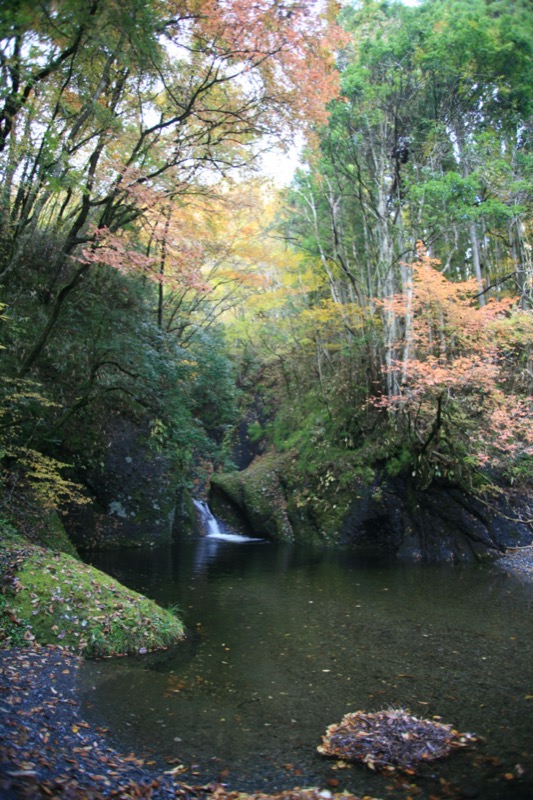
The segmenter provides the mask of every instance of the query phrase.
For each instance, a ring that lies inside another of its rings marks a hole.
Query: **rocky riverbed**
[[[519,575],[529,580],[533,580],[533,545],[523,547],[510,549],[495,562],[499,567],[505,570]]]

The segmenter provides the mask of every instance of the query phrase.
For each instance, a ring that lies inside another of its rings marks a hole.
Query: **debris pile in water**
[[[349,760],[360,761],[373,770],[393,772],[397,769],[413,774],[421,763],[445,757],[455,748],[466,747],[477,741],[472,734],[461,734],[451,726],[437,721],[417,718],[402,709],[390,709],[372,713],[360,711],[346,714],[339,724],[333,724],[328,727],[322,743],[317,749],[320,754]]]

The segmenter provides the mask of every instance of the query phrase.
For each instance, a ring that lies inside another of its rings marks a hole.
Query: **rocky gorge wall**
[[[210,502],[214,512],[234,526],[248,533],[277,540],[311,542],[333,545],[351,545],[394,553],[398,558],[428,562],[457,562],[479,560],[504,551],[507,547],[525,545],[533,542],[533,503],[530,496],[504,490],[490,497],[477,497],[450,485],[435,485],[424,491],[415,489],[407,477],[389,478],[377,476],[371,486],[354,480],[350,487],[339,491],[332,483],[327,490],[329,497],[314,496],[302,501],[302,478],[296,475],[288,455],[271,453],[257,459],[244,471],[212,476]]]
[[[390,478],[377,474],[370,485],[350,474],[350,463],[337,465],[337,474],[343,474],[343,481],[324,479],[324,475],[307,476],[299,469],[297,453],[270,451],[256,457],[242,470],[212,476],[209,497],[213,512],[237,530],[253,535],[281,541],[294,541],[331,546],[349,545],[394,553],[398,558],[431,562],[455,562],[479,560],[513,546],[527,545],[533,541],[533,504],[531,494],[511,492],[508,488],[490,497],[477,497],[448,484],[434,485],[424,491],[417,490],[407,476]],[[78,549],[138,547],[166,544],[180,537],[200,534],[200,522],[189,494],[182,488],[181,477],[167,460],[151,445],[148,428],[117,417],[108,428],[105,457],[99,466],[87,471],[83,479],[91,498],[91,504],[71,510],[62,518],[69,537]]]
[[[142,426],[123,418],[115,418],[109,426],[105,456],[101,464],[86,471],[81,478],[92,500],[88,505],[69,509],[63,518],[69,537],[79,549],[105,549],[121,547],[138,547],[170,543],[176,534],[196,532],[197,522],[193,507],[181,487],[180,476],[168,460],[150,444],[148,426]]]

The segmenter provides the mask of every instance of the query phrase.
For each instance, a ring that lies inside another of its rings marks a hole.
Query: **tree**
[[[352,37],[340,54],[342,98],[331,103],[329,123],[320,136],[319,150],[309,154],[309,169],[298,177],[289,200],[293,210],[285,230],[293,243],[319,256],[334,301],[344,304],[358,303],[363,312],[367,348],[361,376],[372,393],[381,370],[390,395],[397,393],[396,373],[386,362],[401,331],[392,307],[380,301],[409,289],[409,276],[402,265],[414,257],[416,240],[421,238],[442,263],[442,271],[458,279],[477,277],[479,304],[507,288],[519,292],[521,305],[528,308],[532,282],[530,247],[527,240],[530,221],[530,191],[528,185],[530,102],[525,89],[533,48],[525,17],[521,24],[508,4],[476,2],[426,3],[415,9],[369,2],[343,9],[343,22]]]
[[[388,411],[392,434],[397,440],[399,450],[407,449],[411,455],[412,474],[423,487],[442,477],[472,488],[484,467],[511,475],[517,464],[533,455],[533,434],[529,425],[531,409],[527,398],[509,388],[504,355],[509,346],[509,329],[501,325],[516,303],[516,298],[493,299],[481,308],[476,302],[478,287],[476,278],[459,282],[450,282],[438,269],[440,262],[429,257],[424,246],[419,242],[417,260],[406,266],[412,277],[412,286],[408,294],[403,293],[385,301],[404,322],[402,340],[397,342],[390,362],[397,375],[398,394],[391,396],[384,395],[375,403]]]
[[[276,140],[326,117],[325,103],[336,91],[337,79],[327,42],[328,18],[308,4],[271,0],[250,3],[243,0],[63,0],[39,3],[22,0],[0,4],[0,175],[0,286],[10,320],[4,331],[4,375],[19,382],[34,381],[45,401],[39,421],[21,417],[14,439],[50,454],[57,450],[94,457],[105,421],[113,412],[157,421],[158,438],[188,465],[195,447],[207,447],[206,427],[218,440],[233,406],[216,318],[245,280],[233,267],[239,247],[216,236],[209,240],[207,219],[221,209],[223,192],[214,189],[218,180],[249,167],[268,136]],[[202,407],[194,387],[216,373],[220,378],[220,403]],[[211,327],[210,358],[201,355],[201,328]],[[303,80],[306,69],[312,72],[313,81]]]
[[[349,36],[340,51],[341,97],[331,102],[328,123],[319,132],[288,195],[282,228],[287,241],[312,261],[320,291],[307,294],[306,329],[299,328],[299,342],[314,341],[321,356],[320,369],[315,371],[315,355],[301,348],[284,363],[284,373],[307,373],[306,398],[325,396],[325,441],[355,449],[366,441],[366,463],[389,462],[391,471],[410,466],[422,486],[441,475],[469,485],[492,467],[520,471],[519,465],[529,463],[528,444],[521,450],[530,357],[531,249],[528,240],[531,225],[530,162],[531,28],[525,5],[495,2],[425,2],[414,8],[370,1],[345,5],[340,19]],[[499,441],[486,433],[497,417],[509,435]],[[420,239],[432,269],[422,273],[417,254]],[[469,351],[461,326],[473,337]],[[512,296],[525,313],[508,306]],[[515,327],[516,347],[507,337]],[[432,296],[423,297],[424,279]],[[276,353],[286,353],[286,339]],[[293,427],[297,412],[288,411]]]
[[[290,124],[300,124],[319,115],[335,88],[334,74],[324,49],[309,46],[314,37],[324,34],[323,21],[297,4],[270,2],[168,2],[86,3],[66,2],[32,10],[32,4],[21,2],[6,19],[2,69],[7,80],[4,98],[4,175],[6,179],[5,225],[12,231],[10,249],[1,273],[5,284],[23,261],[25,244],[39,228],[54,229],[62,256],[59,268],[65,277],[50,288],[51,300],[46,324],[28,350],[18,372],[26,376],[46,346],[65,302],[89,270],[90,260],[75,261],[80,245],[99,247],[99,230],[115,233],[135,225],[146,212],[149,192],[170,204],[184,194],[200,190],[212,180],[213,171],[222,173],[248,162],[251,144],[266,133],[278,135]],[[313,71],[314,82],[299,86],[303,68]],[[44,58],[47,67],[38,68]]]

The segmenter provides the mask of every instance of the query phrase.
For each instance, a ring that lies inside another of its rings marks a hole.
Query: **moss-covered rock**
[[[11,529],[3,529],[0,544],[0,567],[2,574],[3,593],[0,614],[2,618],[3,646],[34,640],[41,644],[60,644],[88,657],[99,657],[147,652],[167,647],[179,641],[184,635],[183,625],[176,616],[145,597],[126,588],[110,577],[65,553],[55,552],[31,543]]]
[[[243,524],[255,535],[285,541],[294,541],[295,534],[287,513],[287,502],[279,476],[280,471],[284,468],[284,457],[277,454],[267,454],[253,462],[247,469],[240,472],[212,476],[210,497],[214,510],[233,524],[242,528]]]
[[[11,512],[18,531],[23,531],[26,539],[33,543],[52,550],[64,553],[74,558],[79,558],[76,548],[69,538],[62,521],[55,510],[39,509],[32,507],[23,511],[19,510]]]
[[[210,502],[215,513],[233,525],[253,534],[279,540],[336,545],[349,545],[388,552],[402,559],[430,562],[454,562],[477,561],[492,557],[510,546],[529,544],[533,536],[530,524],[533,506],[531,496],[524,491],[519,495],[502,488],[499,494],[485,498],[467,493],[456,486],[435,483],[423,490],[413,486],[408,473],[391,478],[376,468],[365,481],[355,456],[342,452],[335,460],[326,452],[319,453],[305,470],[295,454],[271,452],[257,459],[244,471],[212,476]]]
[[[280,541],[299,541],[309,543],[334,543],[338,538],[341,524],[348,507],[350,496],[348,492],[341,493],[338,488],[322,482],[323,491],[315,487],[317,482],[300,472],[294,454],[270,452],[258,458],[245,471],[215,475],[211,479],[210,502],[214,512],[236,527],[246,532]]]

